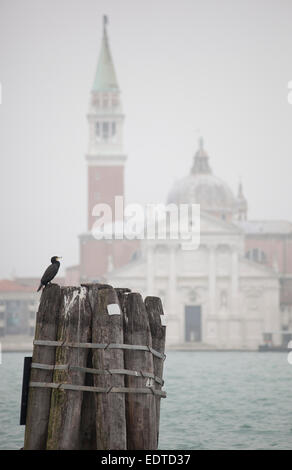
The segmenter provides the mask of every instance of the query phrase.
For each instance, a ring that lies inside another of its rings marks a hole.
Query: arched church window
[[[109,136],[109,123],[107,122],[103,122],[102,125],[102,135],[103,139],[107,139]]]
[[[138,250],[136,250],[131,256],[131,261],[134,261],[138,259],[141,255],[140,251]]]
[[[116,133],[116,122],[112,122],[112,135],[113,137]]]
[[[95,124],[95,134],[98,139],[100,136],[100,124],[101,123],[97,122]]]
[[[246,258],[251,260],[262,264],[266,264],[267,260],[267,257],[264,251],[258,248],[254,248],[246,252]]]

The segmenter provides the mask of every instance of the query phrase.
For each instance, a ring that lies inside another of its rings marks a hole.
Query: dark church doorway
[[[185,342],[200,342],[202,334],[201,327],[201,306],[185,305]]]

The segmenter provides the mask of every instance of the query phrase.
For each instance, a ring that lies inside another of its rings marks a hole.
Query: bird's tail
[[[38,293],[42,288],[43,287],[41,282],[37,290]]]

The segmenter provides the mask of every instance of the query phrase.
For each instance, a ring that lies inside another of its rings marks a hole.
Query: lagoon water
[[[168,397],[162,400],[161,411],[160,440],[159,449],[292,449],[292,366],[287,362],[287,353],[229,352],[190,352],[168,351],[166,360],[164,378]],[[18,449],[23,446],[24,426],[19,426],[19,417],[23,361],[24,353],[3,353],[0,368],[0,449]]]

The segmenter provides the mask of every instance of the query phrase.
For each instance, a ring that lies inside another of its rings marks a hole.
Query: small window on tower
[[[102,137],[105,139],[107,139],[109,135],[109,123],[107,122],[103,122],[102,125]]]
[[[95,131],[96,137],[100,137],[100,123],[98,122],[96,122],[95,127]]]
[[[116,133],[116,122],[112,122],[112,135],[113,137]]]

